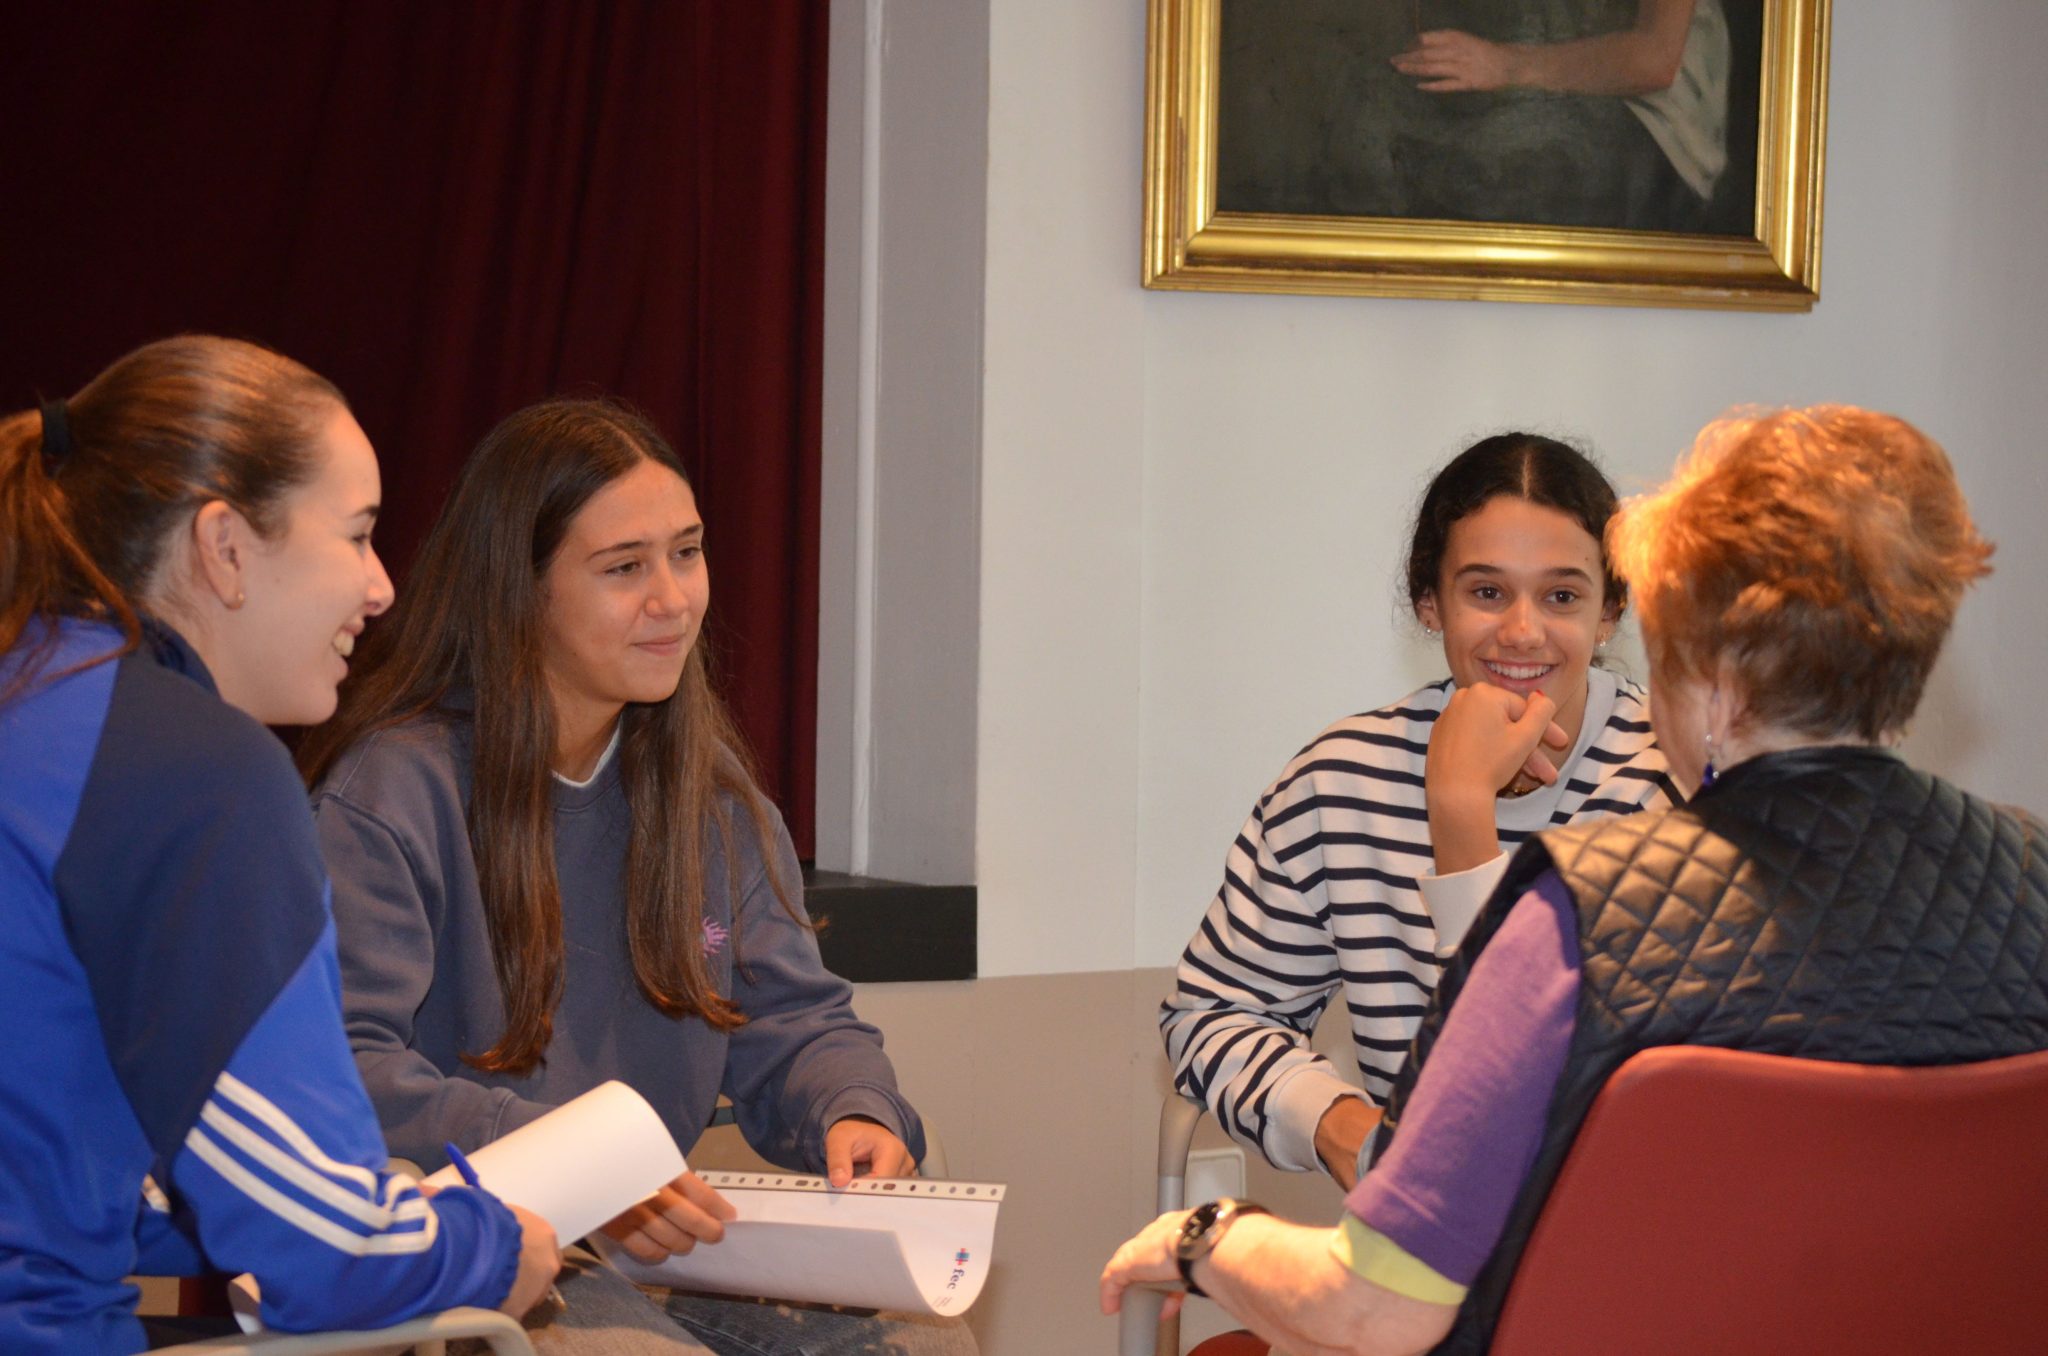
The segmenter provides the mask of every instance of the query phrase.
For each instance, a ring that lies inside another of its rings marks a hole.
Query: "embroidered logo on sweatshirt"
[[[718,954],[723,948],[729,936],[729,930],[714,920],[708,918],[703,921],[702,951],[707,957]]]

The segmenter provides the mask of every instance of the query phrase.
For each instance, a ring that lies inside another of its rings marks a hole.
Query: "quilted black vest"
[[[1609,1075],[1634,1052],[1661,1045],[1696,1044],[1850,1063],[1920,1065],[1965,1063],[2048,1048],[2048,834],[2035,819],[1985,803],[1876,749],[1828,747],[1767,755],[1739,765],[1682,809],[1557,828],[1525,844],[1446,971],[1395,1088],[1374,1161],[1391,1145],[1408,1098],[1474,961],[1524,891],[1547,868],[1557,869],[1577,902],[1582,970],[1574,1035],[1533,1168],[1510,1212],[1501,1241],[1471,1289],[1440,1356],[1485,1352],[1524,1244],[1584,1117]]]

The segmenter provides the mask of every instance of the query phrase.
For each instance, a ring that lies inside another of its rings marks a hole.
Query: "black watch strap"
[[[1211,1253],[1234,1221],[1243,1215],[1267,1213],[1263,1206],[1226,1197],[1205,1203],[1192,1210],[1184,1221],[1175,1248],[1176,1263],[1186,1290],[1191,1295],[1206,1297],[1206,1293],[1196,1281],[1193,1272],[1194,1265]]]

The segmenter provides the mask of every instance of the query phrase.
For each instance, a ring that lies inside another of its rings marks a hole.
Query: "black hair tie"
[[[70,431],[66,401],[61,399],[40,403],[42,426],[41,448],[47,474],[55,475],[71,457],[75,450]]]

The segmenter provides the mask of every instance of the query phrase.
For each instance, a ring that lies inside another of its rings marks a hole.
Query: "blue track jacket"
[[[121,635],[100,624],[64,621],[53,634],[36,626],[0,664],[0,692],[31,664],[31,685],[0,708],[0,1214],[0,1353],[134,1353],[146,1345],[126,1275],[251,1270],[262,1284],[265,1324],[287,1330],[383,1325],[452,1305],[501,1303],[516,1273],[520,1229],[509,1210],[483,1191],[453,1189],[428,1200],[385,1171],[386,1149],[342,1031],[339,978],[328,891],[303,790],[280,743],[252,719],[222,702],[198,656],[171,630],[150,623],[139,650],[113,660]]]

